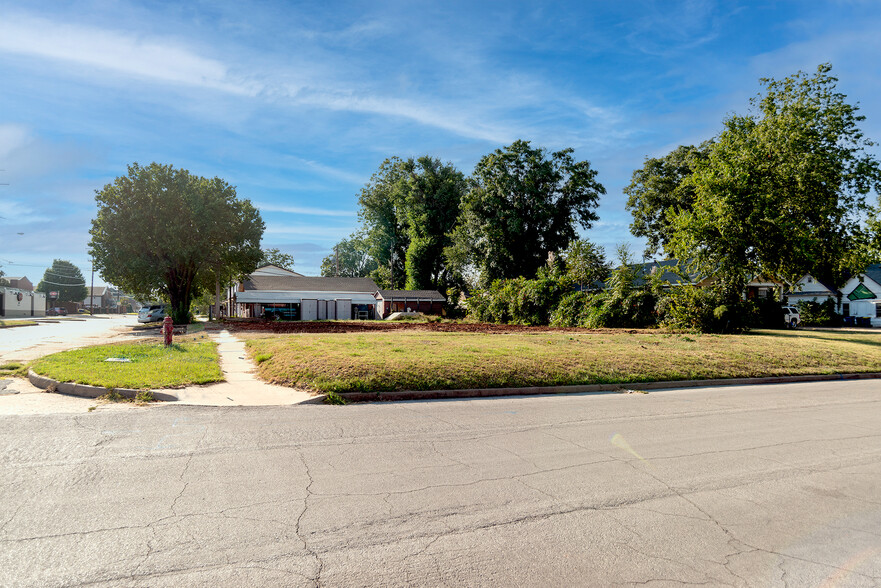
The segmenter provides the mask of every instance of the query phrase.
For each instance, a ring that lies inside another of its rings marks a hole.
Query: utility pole
[[[394,268],[395,246],[395,236],[393,236],[391,245],[390,250],[390,284],[391,282],[390,288],[395,290],[394,273]]]
[[[91,285],[89,295],[90,311],[89,313],[92,317],[94,306],[94,260],[92,260],[91,281]]]

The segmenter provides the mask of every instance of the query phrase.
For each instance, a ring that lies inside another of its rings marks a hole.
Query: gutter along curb
[[[113,388],[113,389],[70,382],[59,382],[53,379],[39,375],[29,369],[28,377],[29,381],[35,386],[42,389],[68,395],[78,396],[88,398],[96,398],[104,395],[110,392],[114,392],[126,398],[135,398],[139,390],[120,388]],[[154,392],[153,395],[156,400],[170,401],[174,401],[178,400],[177,396],[164,392]]]
[[[583,385],[530,387],[518,388],[490,388],[418,391],[401,391],[366,393],[361,392],[337,393],[339,397],[351,402],[421,400],[468,398],[481,398],[507,396],[546,395],[579,393],[584,394],[606,394],[669,389],[794,383],[850,380],[881,379],[881,372],[865,373],[805,375],[720,379],[692,380]]]
[[[428,400],[571,394],[609,394],[690,388],[736,386],[854,380],[881,379],[881,372],[864,373],[780,376],[749,378],[691,380],[582,385],[509,388],[486,388],[418,391],[365,392],[336,393],[340,397],[350,402]],[[60,382],[37,374],[30,369],[28,378],[33,385],[39,388],[64,394],[89,398],[96,398],[113,391],[126,398],[134,398],[139,390],[120,388],[111,389],[68,382]],[[165,401],[179,401],[178,397],[171,393],[153,391],[154,399]],[[323,395],[314,398],[319,400]]]

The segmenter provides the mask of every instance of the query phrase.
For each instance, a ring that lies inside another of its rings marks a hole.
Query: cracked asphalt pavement
[[[1,417],[0,586],[552,586],[556,585],[881,586],[881,388],[876,380],[667,391],[644,394],[505,398],[335,406],[310,405],[275,407],[102,406],[91,412]]]

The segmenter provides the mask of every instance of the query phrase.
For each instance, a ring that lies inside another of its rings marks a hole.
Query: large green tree
[[[611,269],[610,265],[606,259],[604,248],[585,239],[578,239],[571,242],[567,248],[562,252],[565,263],[566,272],[571,279],[580,286],[581,290],[594,290],[596,282],[605,282],[609,276]]]
[[[342,277],[369,277],[377,268],[377,262],[370,256],[363,236],[356,233],[338,243],[334,248],[334,252],[323,259],[321,265],[321,275],[329,277],[337,276]]]
[[[631,233],[638,237],[645,237],[647,241],[645,255],[650,258],[660,250],[667,251],[669,243],[672,239],[672,219],[681,212],[691,210],[695,201],[694,185],[688,181],[699,162],[704,161],[711,146],[711,142],[706,142],[699,147],[689,146],[680,146],[665,156],[657,158],[647,158],[643,167],[633,172],[631,183],[623,191],[629,197],[625,207],[632,213]]]
[[[279,248],[269,248],[261,251],[261,258],[257,266],[274,265],[281,268],[293,271],[295,263],[295,259],[293,255],[282,252]]]
[[[55,259],[51,267],[45,271],[42,279],[35,288],[36,292],[48,293],[53,291],[58,292],[57,302],[81,302],[88,297],[88,292],[83,274],[79,268],[70,262],[65,260]]]
[[[405,177],[401,158],[393,157],[384,161],[360,192],[358,217],[362,224],[363,240],[366,250],[377,266],[370,276],[382,287],[392,289],[403,288],[406,277],[405,261],[409,238],[406,223],[406,215],[400,210],[403,204],[400,192],[400,185]]]
[[[404,177],[399,191],[408,234],[408,244],[405,256],[406,288],[415,290],[428,289],[445,289],[455,283],[454,272],[446,265],[443,251],[452,244],[451,234],[458,221],[461,201],[467,187],[465,176],[450,163],[444,164],[438,159],[425,156],[416,160],[410,159],[403,162]]]
[[[144,168],[135,163],[128,167],[128,173],[96,192],[98,215],[92,222],[90,252],[102,277],[130,292],[145,297],[161,294],[170,301],[172,318],[177,323],[189,322],[190,303],[200,290],[215,281],[212,272],[222,276],[244,274],[254,270],[261,258],[260,241],[265,227],[259,213],[249,200],[237,198],[235,188],[219,178],[210,179],[192,175],[188,171],[154,163]]]
[[[874,144],[863,136],[857,106],[847,103],[846,96],[836,90],[837,79],[830,74],[831,66],[824,64],[812,75],[801,72],[781,80],[761,79],[766,91],[751,100],[752,112],[742,116],[734,115],[725,120],[724,127],[687,180],[694,195],[693,205],[667,217],[673,235],[668,244],[669,252],[681,258],[690,258],[701,272],[715,275],[729,297],[738,296],[751,275],[771,275],[794,281],[807,272],[830,284],[839,283],[844,275],[857,268],[847,267],[856,243],[868,193],[881,189],[881,167],[868,148]]]
[[[572,148],[550,153],[546,149],[530,147],[530,142],[519,140],[484,157],[475,166],[469,191],[463,199],[463,214],[454,236],[455,241],[448,253],[449,259],[474,266],[479,270],[481,283],[486,286],[496,279],[523,276],[531,279],[547,261],[549,253],[560,251],[575,238],[577,225],[587,229],[598,218],[594,210],[605,189],[596,179],[597,172],[591,168],[588,161],[574,161]]]
[[[396,157],[385,160],[366,186],[361,191],[359,199],[359,218],[362,224],[360,234],[338,244],[336,256],[341,260],[341,272],[358,273],[370,265],[370,276],[383,288],[445,289],[456,284],[457,276],[447,265],[443,250],[451,245],[450,234],[458,221],[461,199],[467,187],[465,176],[451,164],[429,156],[404,159]],[[322,272],[336,273],[336,258],[327,257],[322,265]]]

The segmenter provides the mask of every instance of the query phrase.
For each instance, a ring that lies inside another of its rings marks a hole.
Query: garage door
[[[308,321],[318,320],[318,300],[314,299],[301,299],[301,320]]]
[[[351,320],[352,303],[350,299],[337,299],[336,302],[336,314],[338,320]]]

